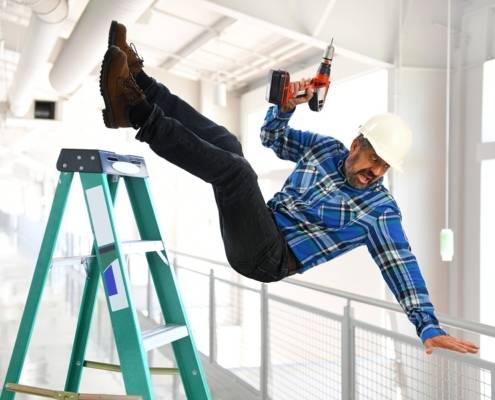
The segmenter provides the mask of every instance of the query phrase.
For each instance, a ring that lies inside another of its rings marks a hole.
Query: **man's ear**
[[[352,153],[354,153],[359,147],[359,142],[357,138],[355,138],[351,144],[350,151]]]

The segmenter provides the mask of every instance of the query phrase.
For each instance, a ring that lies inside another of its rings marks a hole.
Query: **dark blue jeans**
[[[259,187],[256,173],[243,155],[241,145],[235,136],[222,126],[218,125],[205,117],[177,96],[172,94],[165,86],[153,80],[152,84],[144,89],[148,102],[153,105],[153,111],[136,136],[138,140],[146,142],[156,154],[208,183],[212,184],[219,214],[220,228],[227,258],[231,266],[244,276],[263,282],[277,281],[296,271],[297,263],[284,238],[274,221],[272,213],[267,207]]]

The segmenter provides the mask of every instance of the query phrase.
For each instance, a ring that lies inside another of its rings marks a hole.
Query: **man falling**
[[[295,168],[280,191],[266,204],[261,193],[254,170],[243,156],[241,144],[227,129],[206,118],[143,71],[143,62],[133,46],[126,44],[126,26],[113,21],[109,33],[109,46],[102,64],[100,87],[105,104],[103,115],[105,125],[110,128],[132,127],[138,130],[136,139],[147,143],[156,154],[212,185],[219,213],[220,227],[227,258],[231,266],[242,275],[263,282],[277,281],[296,273],[301,273],[364,244],[379,267],[386,282],[415,328],[429,355],[435,346],[465,353],[477,353],[478,347],[474,344],[448,335],[439,325],[417,262],[402,228],[399,207],[383,184],[383,176],[391,166],[399,170],[411,143],[411,133],[403,121],[395,115],[384,114],[373,117],[361,127],[349,150],[335,138],[289,128],[288,122],[297,105],[309,101],[314,92],[307,88],[306,96],[291,100],[285,108],[270,107],[261,130],[262,144],[274,150],[278,157],[295,162]],[[294,92],[305,86],[306,81],[291,83]]]

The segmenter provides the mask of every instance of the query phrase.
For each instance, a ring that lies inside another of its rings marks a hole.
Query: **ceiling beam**
[[[226,28],[234,23],[237,20],[228,16],[225,16],[221,18],[210,27],[202,32],[176,52],[175,55],[178,57],[169,57],[159,66],[166,69],[170,69],[174,67],[179,61],[180,63],[180,58],[185,58],[192,53],[203,46],[210,41],[215,38],[219,36]]]
[[[329,16],[335,5],[337,0],[328,0],[327,4],[324,9],[315,27],[312,32],[312,36],[318,37],[319,36],[321,32],[323,27],[327,21]]]
[[[255,49],[248,48],[236,43],[226,40],[225,38],[217,37],[216,40],[219,44],[222,44],[234,48],[243,52],[248,53],[255,57],[264,59],[269,61],[270,57]],[[212,27],[185,17],[171,13],[161,9],[154,7],[152,11],[190,24],[201,28],[205,30],[209,30],[214,31]]]
[[[261,25],[286,37],[317,48],[325,49],[328,44],[329,38],[323,37],[319,31],[316,36],[311,35],[301,22],[297,18],[286,0],[273,0],[261,2],[250,2],[243,0],[197,0],[199,4],[204,6],[211,10],[247,23]],[[375,66],[386,68],[391,68],[395,65],[388,60],[383,59],[369,52],[368,53],[358,52],[340,45],[336,37],[335,53],[359,62]],[[327,13],[326,17],[330,16],[331,9],[335,6],[335,1],[325,6],[322,10],[315,11],[315,15],[321,15]],[[315,24],[316,29],[319,23],[323,26],[321,17]]]

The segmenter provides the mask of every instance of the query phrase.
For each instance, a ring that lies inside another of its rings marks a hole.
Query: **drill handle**
[[[308,87],[309,89],[309,84],[304,90],[300,90],[293,95],[292,98],[301,98],[306,96],[306,92]]]
[[[301,88],[301,86],[297,92],[292,92],[292,89],[289,95],[289,99],[294,98],[301,98],[306,96],[307,90],[309,88],[314,88],[313,81],[314,81],[314,77],[312,80]]]
[[[329,86],[330,81],[328,81],[328,83],[315,88],[313,96],[311,98],[308,103],[310,109],[317,112],[321,111],[324,105]]]

